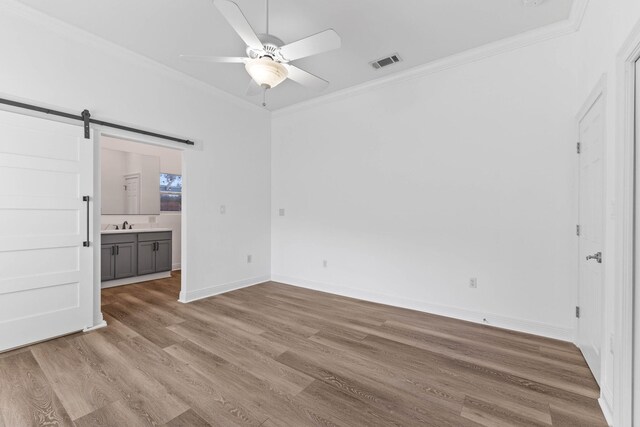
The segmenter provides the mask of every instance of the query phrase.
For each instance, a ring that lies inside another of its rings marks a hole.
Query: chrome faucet
[[[126,230],[128,223],[129,225],[128,221],[124,221],[123,226],[122,224],[122,229],[125,230]]]

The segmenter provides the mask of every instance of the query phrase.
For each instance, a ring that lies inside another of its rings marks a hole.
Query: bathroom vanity
[[[101,279],[103,288],[157,279],[170,276],[172,265],[172,229],[152,228],[146,229],[106,230],[101,232]]]

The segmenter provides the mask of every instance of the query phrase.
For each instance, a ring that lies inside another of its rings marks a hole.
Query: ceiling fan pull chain
[[[265,107],[267,106],[266,101],[266,95],[267,89],[265,88],[263,88],[263,99],[262,106]]]

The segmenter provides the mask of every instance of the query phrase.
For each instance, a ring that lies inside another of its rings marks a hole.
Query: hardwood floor
[[[599,390],[578,350],[571,344],[269,282],[189,304],[178,303],[179,273],[168,279],[103,290],[103,311],[109,327],[85,334],[75,334],[0,355],[0,427],[40,425],[113,426],[163,425],[168,426],[248,425],[257,426],[412,426],[606,426],[597,402]]]

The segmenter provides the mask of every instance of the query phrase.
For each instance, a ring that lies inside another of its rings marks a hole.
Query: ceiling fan
[[[334,30],[330,29],[288,44],[269,33],[269,0],[266,0],[266,34],[256,34],[236,3],[229,0],[213,0],[214,4],[246,44],[246,57],[217,57],[190,55],[179,55],[183,60],[213,63],[238,63],[245,64],[245,68],[251,78],[247,91],[247,95],[254,95],[265,94],[267,89],[272,89],[288,78],[302,85],[319,91],[324,89],[330,83],[289,63],[292,61],[339,48],[341,44],[341,38]],[[267,104],[263,100],[263,107]]]

